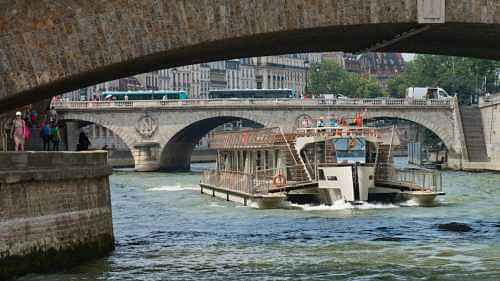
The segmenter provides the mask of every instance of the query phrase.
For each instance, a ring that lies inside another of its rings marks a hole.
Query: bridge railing
[[[349,107],[353,106],[360,107],[381,107],[385,106],[422,107],[449,107],[453,106],[452,99],[409,99],[387,98],[377,98],[361,99],[354,98],[350,99],[251,99],[205,99],[183,100],[155,100],[133,101],[58,101],[51,104],[57,109],[77,109],[120,108],[152,108],[203,107],[226,106],[238,107],[259,106],[344,106]]]
[[[479,101],[479,105],[480,107],[493,105],[498,104],[500,103],[500,93],[492,95],[480,97]]]

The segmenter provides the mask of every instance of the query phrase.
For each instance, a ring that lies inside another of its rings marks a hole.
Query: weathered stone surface
[[[0,280],[4,280],[14,275],[42,271],[60,270],[66,266],[74,265],[80,261],[105,255],[114,248],[114,240],[111,211],[110,194],[108,177],[110,173],[106,160],[107,156],[104,151],[94,153],[0,153]]]
[[[142,171],[153,171],[159,168],[171,171],[180,170],[189,170],[192,151],[195,145],[207,134],[213,129],[225,123],[242,119],[250,120],[267,127],[280,127],[287,131],[294,129],[302,116],[306,115],[316,119],[331,114],[338,116],[351,116],[356,112],[363,110],[363,106],[341,106],[295,105],[297,106],[275,104],[268,105],[246,104],[228,105],[220,106],[200,106],[156,107],[148,108],[145,114],[144,109],[120,107],[110,108],[58,109],[61,119],[70,120],[79,120],[98,124],[111,130],[114,134],[120,137],[133,153],[137,167]],[[371,107],[366,113],[366,118],[397,118],[412,121],[430,130],[440,137],[452,155],[460,159],[464,141],[460,129],[459,116],[456,112],[458,104],[443,106],[416,107],[414,108],[396,105],[390,106]],[[151,137],[142,135],[136,129],[134,125],[146,115],[155,119],[158,125],[157,131]],[[159,146],[152,150],[152,144]],[[153,150],[160,154],[150,154]],[[146,144],[145,148],[140,144]]]
[[[183,1],[159,0],[130,1],[124,0],[90,1],[69,0],[65,2],[12,0],[0,2],[0,112],[16,106],[100,82],[157,69],[219,59],[295,52],[336,50],[353,52],[363,50],[421,26],[417,21],[417,0],[347,0],[343,1],[321,0],[223,0],[187,0]],[[472,56],[500,59],[500,9],[499,0],[446,0],[445,22],[413,37],[381,49],[383,51],[399,51]]]

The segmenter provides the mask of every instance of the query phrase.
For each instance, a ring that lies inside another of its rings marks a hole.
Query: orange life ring
[[[280,172],[279,174],[273,177],[272,181],[272,185],[275,187],[282,187],[286,185],[286,179]]]

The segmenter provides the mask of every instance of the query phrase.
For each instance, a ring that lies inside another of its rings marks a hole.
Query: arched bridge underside
[[[174,135],[162,150],[160,157],[160,169],[167,171],[183,171],[190,170],[190,165],[192,153],[195,146],[201,139],[214,129],[224,124],[240,120],[244,120],[253,121],[245,118],[233,116],[217,116],[198,121],[189,125]],[[261,124],[256,122],[250,122],[255,124],[253,127],[265,127]]]
[[[127,1],[119,0],[97,1],[35,1],[13,0],[0,1],[0,111],[101,82],[163,68],[231,58],[299,52],[336,50],[349,52],[372,51],[394,52],[398,51],[466,56],[500,59],[500,0],[338,0],[268,0],[264,1],[232,0],[186,0],[182,1],[160,0]]]
[[[62,118],[70,120],[79,120],[91,122],[104,126],[111,130],[123,140],[132,150],[136,163],[136,167],[141,167],[145,170],[157,170],[161,168],[165,170],[189,170],[191,154],[195,144],[211,130],[225,123],[241,119],[250,120],[265,127],[281,127],[286,131],[290,131],[296,128],[299,121],[305,116],[315,119],[331,114],[338,116],[353,117],[354,113],[362,111],[363,107],[335,106],[250,106],[241,105],[237,106],[226,105],[219,107],[183,107],[139,109],[132,108],[66,109],[59,109]],[[430,130],[440,138],[449,150],[451,157],[460,154],[463,146],[456,114],[452,106],[422,107],[414,109],[402,106],[388,106],[384,108],[371,107],[365,113],[367,119],[380,118],[397,118],[414,122]]]

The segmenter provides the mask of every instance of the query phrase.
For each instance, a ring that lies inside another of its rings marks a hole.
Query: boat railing
[[[327,135],[331,135],[341,137],[368,137],[381,138],[380,128],[367,127],[312,127],[310,128],[298,128],[297,131],[305,136],[315,136],[323,134]]]
[[[283,141],[283,137],[280,133],[280,128],[263,128],[265,129],[249,130],[234,132],[230,132],[216,133],[211,135],[210,142],[210,148],[216,149],[221,148],[228,148],[249,147],[256,146],[254,147],[277,145],[285,145],[285,142]]]
[[[443,192],[442,183],[442,175],[439,171],[435,171],[426,169],[397,169],[390,165],[382,165],[378,164],[375,178],[376,184],[387,185],[400,186],[408,188],[413,191],[432,192],[437,192],[435,193]]]
[[[221,188],[232,191],[254,195],[257,194],[268,194],[272,184],[273,183],[265,179],[260,179],[253,175],[240,172],[230,171],[204,171],[201,181],[201,183],[215,187]]]
[[[301,182],[296,179],[291,178],[287,176],[287,170],[296,169],[294,168],[304,169],[304,166],[300,164],[296,164],[298,165],[289,165],[285,167],[279,168],[264,169],[258,170],[255,173],[255,177],[259,180],[265,181],[271,183],[272,185],[273,180],[277,177],[282,177],[282,178],[287,185]],[[290,182],[293,181],[293,183]]]
[[[296,181],[290,182],[286,170],[298,167],[303,167],[300,165],[293,165],[281,168],[263,169],[257,170],[254,174],[250,174],[234,171],[204,171],[202,176],[201,183],[211,186],[233,191],[254,195],[257,194],[268,194],[271,190],[275,191],[280,188],[291,185],[304,183],[301,181]]]

